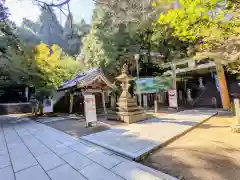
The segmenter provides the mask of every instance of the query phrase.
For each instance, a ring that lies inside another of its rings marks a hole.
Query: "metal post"
[[[136,65],[137,75],[137,79],[139,79],[139,61],[140,55],[138,54],[135,55]],[[139,106],[143,105],[142,104],[142,102],[141,93],[138,85],[137,83],[137,87],[135,88],[137,88],[137,92],[139,101]]]
[[[173,80],[172,89],[176,90],[176,96],[178,96],[177,89],[177,85],[176,74],[176,66],[173,62],[172,64],[172,68],[173,76]],[[176,109],[177,109],[178,112],[178,104]],[[177,104],[178,102],[178,97],[177,98]]]
[[[105,94],[102,90],[101,95],[102,93],[102,101],[104,110],[104,114],[107,115],[107,111],[105,101]]]

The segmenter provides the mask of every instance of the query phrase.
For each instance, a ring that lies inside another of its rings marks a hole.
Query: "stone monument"
[[[199,82],[199,88],[203,90],[205,89],[205,87],[203,83],[203,78],[201,77],[200,76],[198,80]]]
[[[124,64],[122,71],[122,73],[120,76],[116,77],[117,80],[121,82],[122,91],[121,95],[118,100],[117,105],[117,110],[116,115],[117,113],[117,119],[124,122],[129,123],[134,123],[138,121],[143,120],[146,118],[145,112],[144,112],[143,108],[139,107],[135,101],[131,96],[131,95],[128,91],[128,90],[130,86],[129,82],[132,80],[132,77],[128,75],[128,68],[127,64]]]

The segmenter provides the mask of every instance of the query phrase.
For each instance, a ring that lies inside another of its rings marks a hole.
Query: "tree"
[[[40,24],[36,22],[34,22],[25,18],[24,18],[21,26],[19,27],[17,27],[17,33],[20,39],[26,44],[31,46],[39,44],[41,40],[40,39],[39,31],[40,29]]]
[[[1,76],[7,77],[8,81],[8,83],[28,83],[30,75],[33,72],[28,68],[32,66],[28,63],[29,57],[24,46],[17,36],[16,33],[15,26],[8,18],[8,10],[4,5],[4,1],[1,1],[0,4],[1,15],[0,28],[1,37],[0,38],[0,66]]]
[[[43,8],[42,6],[42,11],[39,18],[40,28],[39,32],[40,36],[40,39],[45,43],[49,45],[57,44],[64,49],[68,47],[67,46],[65,43],[63,36],[63,28],[58,21],[56,15],[53,10],[52,8],[45,6]]]
[[[104,9],[100,7],[97,7],[94,12],[93,19],[90,32],[86,37],[83,42],[83,47],[81,52],[78,58],[86,65],[90,67],[99,66],[104,67],[111,73],[115,72],[116,74],[116,69],[120,70],[119,66],[121,63],[120,57],[126,53],[133,52],[131,53],[137,52],[136,47],[136,41],[132,35],[129,31],[129,27],[127,27],[123,24],[116,26],[112,26],[113,21],[110,17],[111,15]]]
[[[232,57],[232,52],[228,50],[229,45],[228,43],[235,39],[234,37],[238,36],[240,32],[239,9],[239,2],[235,1],[230,1],[226,3],[222,0],[213,0],[205,1],[195,0],[191,1],[185,0],[179,0],[177,6],[175,3],[175,8],[167,10],[169,11],[160,15],[157,23],[171,29],[173,36],[178,38],[192,45],[191,50],[191,55],[195,55],[197,51],[197,60],[201,57],[213,59],[217,61],[220,60],[221,63],[228,64],[229,57]],[[157,6],[167,2],[163,0],[159,0],[155,5]],[[174,0],[169,2],[173,4]],[[235,64],[238,62],[236,60]]]
[[[78,54],[82,44],[82,39],[89,33],[90,27],[82,18],[82,20],[79,24],[75,24],[74,21],[74,20],[71,14],[69,14],[66,21],[64,28],[64,32],[63,35],[66,42],[68,43],[67,48],[65,51],[66,52],[70,55],[76,55]]]
[[[60,47],[56,45],[49,46],[43,43],[41,43],[35,48],[34,61],[35,59],[37,69],[42,78],[36,84],[37,88],[41,88],[54,89],[60,86],[65,80],[69,80],[70,79],[82,70],[82,68],[80,64],[72,59],[70,56],[65,55]]]
[[[62,27],[57,19],[56,14],[54,13],[52,8],[47,7],[43,6],[41,14],[39,20],[36,22],[26,19],[23,20],[21,27],[17,27],[17,32],[22,41],[28,45],[32,45],[31,46],[39,44],[41,41],[51,46],[51,45],[56,44],[60,46],[68,55],[74,56],[79,53],[82,44],[81,43],[83,37],[89,32],[90,28],[88,24],[87,25],[83,19],[80,24],[75,24],[74,20],[72,15],[68,15],[66,22],[64,27]]]

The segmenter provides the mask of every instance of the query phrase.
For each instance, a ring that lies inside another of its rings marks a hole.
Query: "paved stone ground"
[[[75,137],[79,137],[99,132],[110,129],[112,127],[107,124],[100,122],[99,121],[97,126],[95,126],[86,128],[86,122],[82,120],[76,120],[68,119],[70,120],[57,121],[53,122],[45,123],[45,125],[49,126],[64,132],[70,135]]]
[[[112,152],[102,148],[78,139],[40,123],[35,122],[26,118],[22,118],[13,117],[9,118],[5,116],[0,117],[0,179],[3,180],[81,180],[163,180],[178,180],[175,178],[137,163],[123,158],[116,155]]]
[[[234,133],[231,132],[231,125],[235,123],[235,118],[228,116],[215,116],[192,131],[165,147],[156,151],[151,155],[144,160],[143,164],[153,168],[175,176],[183,176],[187,180],[240,180],[240,134]]]
[[[131,159],[136,159],[145,154],[149,152],[155,148],[160,146],[175,137],[180,135],[205,120],[211,117],[217,113],[217,111],[211,110],[187,110],[172,114],[161,117],[157,117],[153,118],[133,124],[129,125],[119,126],[119,127],[86,136],[81,137],[81,139],[86,140],[90,142],[106,148]]]

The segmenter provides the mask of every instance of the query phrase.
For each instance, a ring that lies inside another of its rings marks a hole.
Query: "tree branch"
[[[39,0],[33,0],[34,2],[41,3],[48,6],[55,7],[60,7],[69,3],[71,0],[66,0],[60,3],[47,3],[43,1]]]

